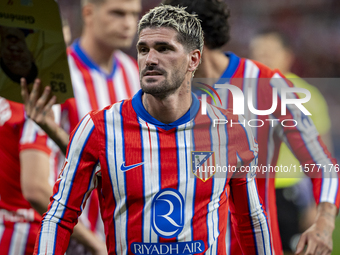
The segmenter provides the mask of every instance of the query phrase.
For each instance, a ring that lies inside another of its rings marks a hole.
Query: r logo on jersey
[[[156,234],[164,238],[171,238],[175,237],[179,235],[183,229],[184,225],[184,201],[183,197],[180,192],[174,189],[170,188],[166,188],[158,192],[153,199],[151,209],[151,217],[152,221],[151,225]]]
[[[215,166],[215,156],[213,151],[192,151],[192,171],[194,175],[200,179],[205,182],[206,181],[210,178],[216,173]]]

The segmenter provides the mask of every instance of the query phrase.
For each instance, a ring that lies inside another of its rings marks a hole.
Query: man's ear
[[[189,55],[189,59],[188,70],[190,72],[194,72],[197,68],[200,63],[201,57],[201,53],[198,49],[194,49],[196,50],[191,51]]]
[[[84,24],[88,24],[93,18],[94,10],[95,6],[93,4],[89,3],[85,5],[84,5],[82,9],[82,16]]]

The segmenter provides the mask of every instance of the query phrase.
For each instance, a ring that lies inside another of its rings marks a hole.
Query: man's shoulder
[[[69,46],[66,48],[66,50],[67,56],[70,57],[71,56],[72,58],[72,54],[76,54],[76,53],[73,48],[73,44]]]
[[[136,65],[137,65],[137,61],[131,56],[120,50],[116,50],[114,53],[114,57],[115,57],[120,60],[124,60],[132,63]]]
[[[243,74],[244,78],[255,78],[250,75],[253,74],[259,78],[271,78],[277,73],[281,74],[278,70],[274,70],[270,68],[262,63],[259,62],[252,59],[245,58],[241,58],[240,65],[244,65],[242,69],[244,69]]]
[[[122,100],[113,104],[107,106],[101,109],[97,110],[93,110],[89,112],[89,114],[91,118],[94,122],[99,121],[97,120],[105,121],[106,118],[105,115],[110,114],[119,114],[120,117],[121,115],[122,107],[126,107],[129,105],[130,107],[132,99],[125,99],[127,100]]]
[[[233,119],[237,117],[238,116],[233,114],[233,110],[229,108],[225,109],[220,107],[214,106],[211,107],[215,107],[215,109],[219,111],[225,116],[229,119]]]
[[[136,60],[131,56],[127,54],[120,50],[116,50],[114,53],[114,57],[116,61],[117,59],[121,67],[128,70],[129,71],[133,71],[138,72],[138,65]]]
[[[233,112],[233,110],[229,108],[225,109],[208,103],[207,105],[210,109],[210,111],[208,111],[208,115],[212,115],[218,118],[222,119],[233,120],[233,121],[238,119],[238,115],[234,115]]]

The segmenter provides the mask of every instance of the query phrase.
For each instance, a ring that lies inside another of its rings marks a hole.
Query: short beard
[[[163,99],[171,95],[176,92],[183,82],[185,78],[185,73],[181,74],[183,73],[179,70],[175,70],[174,75],[168,79],[167,74],[165,74],[165,80],[159,83],[158,85],[149,87],[144,85],[141,78],[140,82],[142,90],[144,93],[149,94],[157,98],[162,99]]]

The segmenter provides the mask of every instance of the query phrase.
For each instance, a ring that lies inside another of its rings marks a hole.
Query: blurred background
[[[231,12],[230,24],[231,26],[231,40],[225,48],[226,51],[232,51],[241,57],[249,57],[249,45],[250,39],[254,36],[257,31],[267,27],[274,27],[283,31],[290,39],[296,57],[292,68],[292,72],[303,78],[334,78],[327,80],[326,84],[319,80],[315,85],[325,97],[329,107],[330,114],[332,121],[332,134],[335,157],[340,161],[340,120],[339,116],[340,108],[340,89],[339,82],[335,78],[340,77],[340,0],[238,0],[236,1],[226,0],[230,8]],[[62,17],[69,25],[71,34],[70,42],[79,37],[82,29],[82,24],[80,4],[80,0],[58,0]],[[160,3],[162,0],[142,0],[143,14]],[[135,46],[125,51],[132,56],[136,58],[136,53]]]
[[[292,42],[297,58],[292,71],[303,77],[339,77],[340,69],[340,1],[336,0],[241,0],[235,1],[227,0],[231,13],[230,23],[231,25],[231,40],[226,49],[234,52],[241,56],[246,57],[248,54],[248,47],[249,41],[258,29],[270,26],[278,28],[287,34]],[[76,38],[81,34],[82,24],[80,9],[80,0],[59,0],[60,11],[64,19],[68,20],[71,30],[72,40]],[[143,6],[143,14],[151,8],[159,4],[161,0],[142,0]],[[134,48],[127,51],[135,55]]]
[[[295,60],[292,68],[292,72],[303,78],[307,78],[308,82],[318,88],[325,98],[327,103],[332,125],[333,155],[340,161],[340,67],[340,0],[239,0],[235,1],[227,0],[231,13],[231,17],[229,21],[231,26],[231,40],[225,48],[226,51],[232,51],[241,57],[249,57],[249,42],[258,30],[269,27],[273,27],[283,31],[288,37],[291,42],[295,56]],[[62,17],[68,23],[70,30],[70,43],[81,35],[82,26],[80,0],[58,0]],[[337,224],[333,240],[335,240],[333,254],[340,254],[340,242],[335,242],[340,239],[340,218],[338,217]],[[142,0],[143,8],[142,14],[159,4],[161,0]],[[135,46],[125,51],[132,56],[136,58],[136,53]]]

